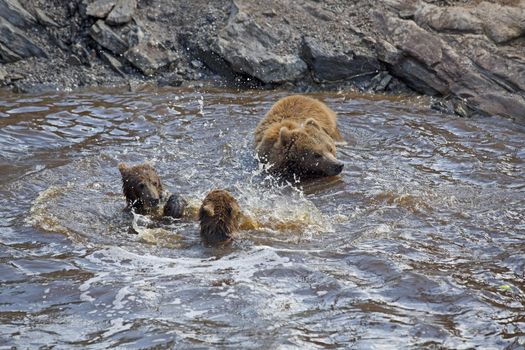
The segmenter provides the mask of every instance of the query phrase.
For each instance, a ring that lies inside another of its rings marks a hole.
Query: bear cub
[[[150,214],[156,210],[164,196],[162,183],[155,169],[150,164],[146,163],[141,164],[130,167],[124,163],[119,163],[118,168],[122,177],[122,184],[123,192],[126,198],[127,208],[141,214]]]
[[[243,215],[237,201],[228,191],[217,189],[208,193],[203,202],[199,210],[200,234],[203,241],[207,244],[228,243],[235,237],[235,233],[238,231]]]
[[[336,121],[336,114],[325,104],[315,99],[300,95],[294,95],[283,98],[276,102],[257,126],[255,132],[255,145],[260,162],[270,164],[269,170],[286,178],[294,178],[304,179],[338,175],[343,169],[343,163],[336,159],[336,142],[344,142],[337,128]]]

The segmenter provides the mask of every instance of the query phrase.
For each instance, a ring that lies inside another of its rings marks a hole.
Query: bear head
[[[208,193],[201,206],[199,211],[200,231],[201,236],[205,243],[210,244],[223,243],[231,241],[234,233],[238,230],[240,221],[242,217],[242,213],[238,204],[234,197],[228,191],[217,189]]]
[[[310,118],[301,126],[294,128],[289,125],[284,125],[280,127],[277,137],[272,150],[267,153],[268,157],[267,161],[273,165],[272,170],[288,177],[297,177],[301,179],[313,178],[338,175],[342,171],[344,164],[340,161],[336,159],[336,149],[334,140],[314,119]]]
[[[123,190],[129,207],[142,214],[147,213],[158,206],[163,194],[163,187],[160,179],[155,169],[149,164],[145,163],[129,167],[124,163],[119,163],[118,168],[122,176]]]

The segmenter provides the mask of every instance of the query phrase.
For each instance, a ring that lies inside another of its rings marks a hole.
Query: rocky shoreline
[[[333,89],[354,89],[395,94],[411,92],[440,97],[434,108],[466,117],[474,115],[501,115],[525,124],[525,0],[486,1],[476,0],[360,0],[351,2],[344,0],[255,1],[251,0],[194,0],[185,2],[162,0],[0,0],[0,86],[20,92],[32,92],[42,90],[64,90],[101,86],[127,86],[131,89],[143,83],[176,86],[200,83],[242,88],[263,88],[284,87],[294,91]]]

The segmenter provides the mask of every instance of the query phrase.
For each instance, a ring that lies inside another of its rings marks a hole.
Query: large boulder
[[[469,111],[506,116],[525,122],[525,93],[525,59],[510,55],[497,47],[481,34],[481,25],[485,34],[487,23],[476,20],[480,14],[480,9],[467,9],[456,7],[442,9],[428,5],[423,5],[414,12],[414,21],[397,16],[379,12],[375,12],[376,26],[381,30],[384,39],[377,39],[376,44],[378,58],[387,65],[392,74],[400,78],[414,89],[425,94],[452,97],[463,102]],[[454,24],[454,19],[467,19],[462,24]]]
[[[103,20],[98,20],[90,29],[90,36],[101,46],[109,50],[115,54],[122,54],[128,50],[128,44],[120,35],[113,31],[110,27],[105,24]]]
[[[178,57],[172,52],[159,43],[154,43],[149,41],[147,42],[142,42],[128,50],[124,55],[127,60],[135,67],[139,69],[144,75],[153,75],[156,71],[177,61]]]
[[[245,13],[236,8],[230,20],[224,29],[220,31],[218,37],[212,46],[213,50],[228,63],[234,72],[254,77],[265,83],[281,83],[296,80],[303,76],[307,69],[306,63],[296,54],[274,52],[273,48],[278,40],[266,31]]]
[[[302,44],[302,57],[307,63],[316,81],[338,81],[352,78],[368,74],[375,75],[381,67],[379,61],[374,57],[357,55],[350,51],[346,53],[320,43],[316,40],[310,37],[304,37]]]

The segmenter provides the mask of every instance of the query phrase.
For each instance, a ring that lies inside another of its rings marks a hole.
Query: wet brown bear
[[[294,95],[282,99],[275,103],[267,114],[259,123],[255,131],[255,140],[256,150],[261,162],[271,164],[270,170],[286,177],[312,178],[337,175],[342,171],[344,164],[335,158],[336,151],[335,142],[343,142],[336,125],[336,114],[322,102],[306,96]]]
[[[237,201],[231,194],[224,190],[217,189],[208,193],[203,202],[199,211],[200,231],[201,237],[205,243],[209,244],[224,243],[231,241],[234,237],[235,233],[239,228],[240,222],[243,216]]]
[[[155,169],[149,164],[145,163],[129,167],[124,163],[119,163],[118,168],[122,176],[123,190],[127,203],[129,209],[132,209],[141,214],[148,214],[158,207],[163,196],[163,187],[160,179]]]

